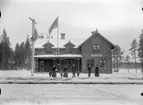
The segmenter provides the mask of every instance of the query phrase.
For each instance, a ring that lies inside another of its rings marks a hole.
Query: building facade
[[[112,55],[111,51],[114,49],[114,45],[108,40],[104,37],[96,30],[97,31],[92,32],[92,35],[86,40],[82,43],[76,47],[76,45],[69,40],[68,42],[57,48],[58,47],[54,47],[55,45],[50,41],[49,40],[40,47],[35,47],[35,57],[34,55],[35,61],[35,72],[47,72],[55,65],[58,70],[58,71],[62,71],[64,67],[65,65],[66,67],[67,65],[69,73],[73,68],[73,64],[77,72],[87,72],[87,66],[90,65],[91,65],[93,70],[92,69],[93,73],[96,66],[97,65],[98,65],[100,69],[99,73],[112,73]]]

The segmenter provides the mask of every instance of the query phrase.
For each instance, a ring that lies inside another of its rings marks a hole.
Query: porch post
[[[62,78],[62,74],[61,63],[62,58],[59,58],[60,62],[60,70],[61,76]]]
[[[79,59],[77,59],[78,67],[77,77],[79,77],[79,72],[80,74],[79,67]]]
[[[38,62],[37,64],[37,58],[35,58],[36,63],[34,64],[36,64],[35,67],[35,72],[37,72],[37,68],[38,64],[37,66]]]
[[[39,70],[39,66],[38,57],[37,60],[37,73]]]

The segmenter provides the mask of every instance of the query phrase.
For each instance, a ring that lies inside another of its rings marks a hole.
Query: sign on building
[[[102,57],[102,54],[91,54],[91,57]]]

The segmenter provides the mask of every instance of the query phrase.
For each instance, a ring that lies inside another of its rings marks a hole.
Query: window
[[[94,67],[94,59],[88,58],[87,61],[86,65],[87,63],[87,68],[90,64],[91,67]]]
[[[40,61],[40,68],[44,68],[44,61],[42,61],[44,60]]]
[[[106,69],[107,67],[107,60],[105,59],[99,59],[99,67],[102,69]]]
[[[86,64],[87,64],[87,68],[90,64],[90,59],[87,59]]]
[[[107,66],[107,60],[105,59],[103,60],[104,64],[104,67],[106,70]]]
[[[100,45],[98,44],[94,44],[93,47],[93,52],[101,51],[100,50]]]
[[[91,59],[91,66],[94,67],[94,59]]]
[[[96,50],[96,45],[93,45],[93,50]]]
[[[100,50],[100,45],[98,43],[97,48],[97,50]]]

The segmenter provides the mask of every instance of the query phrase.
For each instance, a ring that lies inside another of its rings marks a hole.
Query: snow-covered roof
[[[65,58],[63,57],[68,58],[75,58],[80,57],[81,59],[82,55],[78,54],[63,54],[59,55],[53,54],[45,54],[43,55],[36,55],[33,57],[38,58],[52,58],[57,57],[61,57]]]

